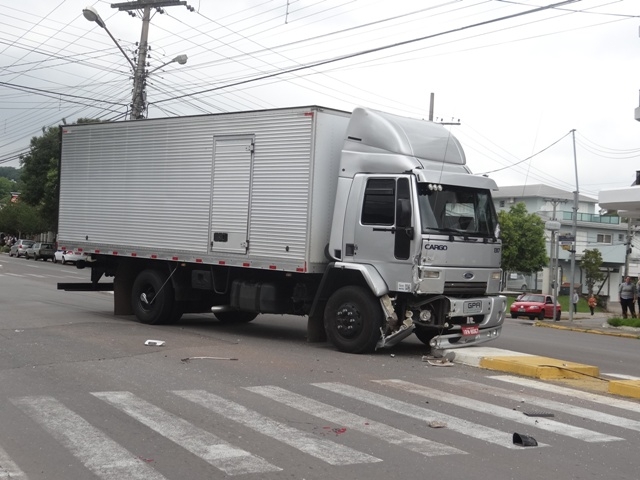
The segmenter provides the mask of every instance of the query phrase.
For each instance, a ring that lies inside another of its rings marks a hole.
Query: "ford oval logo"
[[[467,273],[463,273],[465,274],[463,275],[465,279],[469,280],[473,278],[474,276],[474,274],[470,272],[465,272]]]

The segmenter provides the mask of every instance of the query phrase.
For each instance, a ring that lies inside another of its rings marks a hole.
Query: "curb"
[[[570,326],[558,324],[544,323],[546,322],[537,321],[532,325],[539,327],[551,328],[570,331],[576,331],[580,332],[620,337],[627,338],[640,339],[640,334],[628,333],[616,331],[610,331],[578,326]]]
[[[489,347],[470,347],[468,348],[443,350],[444,355],[452,356],[455,363],[545,380],[575,379],[582,380],[587,378],[605,380],[608,384],[608,393],[620,396],[640,399],[640,380],[611,380],[600,378],[599,367],[528,354]]]

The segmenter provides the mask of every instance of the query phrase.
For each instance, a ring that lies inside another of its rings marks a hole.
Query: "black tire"
[[[516,319],[517,318],[517,314],[513,314],[512,312],[511,317],[512,319]]]
[[[544,320],[545,316],[545,311],[543,310],[542,309],[539,313],[537,318],[540,320]]]
[[[57,263],[57,259],[54,257],[52,260],[52,261],[55,265]]]
[[[428,345],[431,340],[437,335],[437,331],[433,329],[429,328],[415,326],[414,333],[416,336],[423,344]]]
[[[67,263],[63,255],[61,264],[64,265]]]
[[[556,316],[555,320],[560,321],[561,319],[561,311],[557,310],[559,311],[556,311]]]
[[[215,318],[222,323],[227,324],[237,324],[248,323],[252,321],[257,317],[257,313],[252,312],[240,311],[226,311],[224,312],[218,312],[214,313]]]
[[[157,270],[149,269],[140,272],[133,283],[131,301],[132,309],[137,318],[141,323],[154,325],[170,323],[175,315],[174,308],[174,290],[171,282],[164,283],[169,276]],[[146,297],[146,302],[142,299]]]
[[[363,287],[353,286],[347,286],[339,289],[332,294],[326,304],[324,315],[325,328],[329,341],[340,351],[348,353],[364,353],[374,351],[381,334],[380,330],[383,324],[383,314],[378,299]]]
[[[531,320],[535,320],[536,318],[536,316],[532,315],[530,315],[529,318]]]

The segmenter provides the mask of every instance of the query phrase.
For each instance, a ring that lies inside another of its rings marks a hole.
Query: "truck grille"
[[[486,292],[486,288],[487,286],[485,282],[445,282],[444,289],[444,295],[467,295],[471,296],[484,295]]]

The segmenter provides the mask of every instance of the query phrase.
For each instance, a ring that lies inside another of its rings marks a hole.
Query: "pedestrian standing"
[[[619,288],[619,298],[622,311],[623,318],[627,318],[627,309],[631,314],[632,318],[636,318],[635,307],[634,303],[635,303],[637,296],[637,288],[635,283],[632,283],[630,277],[627,276],[624,283],[621,284]]]
[[[597,304],[597,301],[594,295],[592,294],[591,294],[588,300],[588,305],[592,316],[594,315],[594,311]]]
[[[576,289],[573,294],[572,296],[573,312],[576,313],[577,313],[577,308],[579,300],[579,297],[577,289]]]

